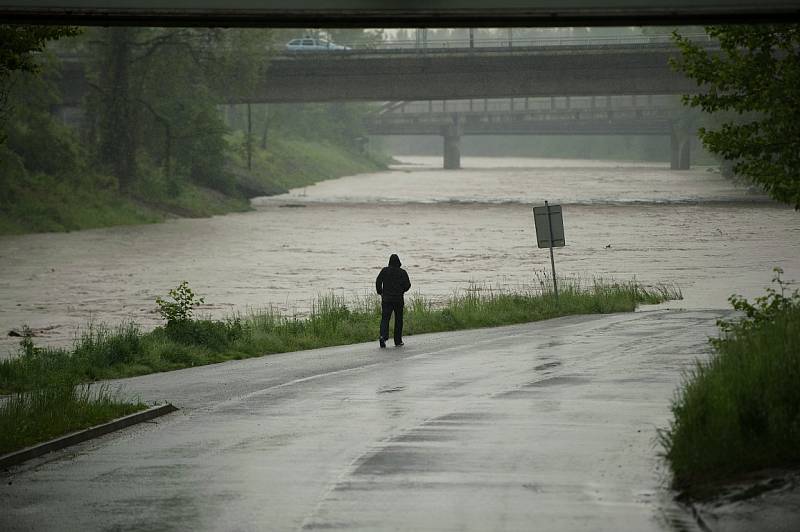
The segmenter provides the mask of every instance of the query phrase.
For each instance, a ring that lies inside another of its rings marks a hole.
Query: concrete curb
[[[168,403],[156,406],[105,423],[67,434],[63,436],[10,453],[0,456],[0,468],[4,468],[22,463],[32,458],[79,443],[173,412],[179,409]]]

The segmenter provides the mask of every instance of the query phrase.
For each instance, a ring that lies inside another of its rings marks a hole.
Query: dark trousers
[[[403,318],[403,314],[404,302],[398,302],[382,301],[382,315],[380,327],[380,336],[384,339],[388,339],[388,334],[390,317],[393,311],[394,313],[394,341],[396,345],[402,342]]]

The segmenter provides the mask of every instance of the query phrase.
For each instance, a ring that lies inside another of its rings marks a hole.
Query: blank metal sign
[[[562,210],[560,205],[549,205],[549,218],[548,215],[548,206],[534,207],[533,209],[537,240],[539,248],[561,247],[565,246],[564,230],[562,214]],[[550,241],[551,235],[551,223],[552,225],[552,236],[553,240],[552,247]]]

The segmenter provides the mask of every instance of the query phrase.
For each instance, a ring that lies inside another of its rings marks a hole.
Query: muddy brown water
[[[90,322],[116,324],[130,319],[149,329],[160,323],[153,301],[185,279],[206,302],[199,313],[217,318],[271,306],[284,312],[303,314],[317,295],[332,292],[351,300],[372,294],[374,277],[393,251],[399,254],[413,281],[412,291],[436,299],[476,285],[487,288],[537,288],[550,272],[548,250],[537,249],[531,207],[546,200],[563,205],[567,247],[555,250],[557,273],[589,282],[594,278],[674,283],[683,291],[684,300],[663,305],[670,308],[727,308],[730,293],[758,296],[769,283],[773,267],[783,267],[787,279],[800,279],[800,214],[702,168],[672,172],[663,164],[537,159],[464,158],[462,171],[441,170],[439,158],[407,157],[390,171],[345,177],[273,197],[254,199],[255,211],[203,219],[177,219],[166,223],[71,232],[0,237],[0,358],[14,351],[19,340],[6,334],[26,323],[35,330],[39,344],[69,345],[79,330]]]

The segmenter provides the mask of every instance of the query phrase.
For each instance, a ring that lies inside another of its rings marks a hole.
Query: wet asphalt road
[[[168,400],[183,409],[178,413],[35,460],[0,474],[0,530],[476,530],[636,530],[695,530],[695,521],[671,500],[656,433],[669,422],[669,402],[685,368],[707,353],[707,337],[716,333],[715,321],[725,311],[655,311],[604,316],[574,317],[508,327],[408,337],[405,348],[379,350],[376,343],[277,355],[125,380],[125,390],[147,401]]]

